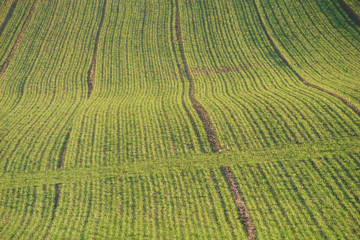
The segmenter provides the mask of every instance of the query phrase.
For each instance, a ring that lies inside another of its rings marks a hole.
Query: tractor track
[[[18,0],[14,0],[11,5],[9,10],[3,22],[0,26],[0,35],[1,35],[12,15],[14,11]]]
[[[258,17],[260,21],[262,27],[271,45],[278,55],[283,61],[297,77],[300,81],[302,81],[305,85],[318,90],[326,93],[338,99],[351,109],[360,117],[360,109],[358,108],[353,104],[344,98],[340,96],[335,93],[321,87],[309,82],[302,77],[301,76],[290,64],[286,57],[283,54],[270,35],[266,27],[263,19],[260,13],[258,5],[256,1],[257,0],[254,0],[254,3]]]
[[[90,97],[94,88],[95,82],[95,75],[96,61],[98,45],[100,34],[103,24],[106,9],[106,5],[107,1],[105,0],[104,3],[102,14],[99,26],[96,37],[95,41],[95,45],[93,54],[92,59],[88,73],[88,77],[87,81],[88,85],[88,98]]]
[[[249,211],[244,201],[240,191],[234,177],[230,167],[226,166],[224,166],[220,168],[222,173],[225,178],[229,188],[231,192],[240,217],[240,219],[242,223],[248,239],[251,240],[255,240],[256,238],[256,234],[254,225],[251,219]]]
[[[356,24],[358,26],[360,26],[360,17],[347,3],[343,0],[338,0],[339,3],[342,8],[347,14]]]
[[[189,68],[187,62],[183,45],[181,29],[180,13],[179,0],[175,0],[176,8],[176,16],[175,27],[176,31],[177,41],[179,48],[181,57],[185,70],[185,74],[189,81],[190,86],[189,87],[189,95],[193,106],[197,112],[204,125],[207,135],[208,141],[210,142],[210,146],[213,152],[221,152],[222,150],[219,142],[217,136],[216,130],[210,118],[208,112],[204,108],[197,100],[195,96],[194,82]]]
[[[17,47],[21,41],[23,36],[24,35],[27,28],[31,19],[33,13],[36,7],[37,1],[38,0],[34,0],[33,4],[27,17],[22,27],[18,37],[17,37],[16,41],[13,46],[8,56],[3,64],[0,69],[0,78],[2,77],[12,59],[16,51]],[[8,12],[8,15],[5,17],[11,17]],[[4,25],[0,26],[3,27],[3,26]],[[12,16],[12,11],[11,14]],[[12,5],[11,7],[13,7]]]
[[[60,169],[64,168],[65,157],[66,153],[67,146],[71,131],[71,129],[70,129],[66,136],[64,141],[60,152],[59,159],[57,166],[58,169]]]

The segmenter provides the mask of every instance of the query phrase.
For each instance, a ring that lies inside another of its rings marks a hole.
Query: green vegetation
[[[338,1],[254,0],[237,1],[197,0],[118,1],[114,0],[84,1],[9,0],[0,2],[0,99],[0,239],[147,239],[252,239],[248,230],[254,228],[256,239],[358,239],[360,235],[360,114],[360,44],[360,27]],[[229,181],[236,185],[252,221],[246,223]],[[358,1],[345,0],[346,5],[359,14]],[[232,170],[232,180],[223,170],[225,166]]]
[[[360,15],[360,3],[358,1],[354,0],[344,0],[345,4],[347,4],[352,11],[353,11],[358,15]]]

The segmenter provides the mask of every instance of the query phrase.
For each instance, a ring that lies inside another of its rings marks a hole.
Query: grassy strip
[[[248,163],[253,164],[265,162],[282,161],[298,161],[310,158],[315,159],[328,154],[330,155],[342,153],[355,152],[360,150],[359,138],[352,137],[340,140],[312,143],[308,143],[300,145],[294,144],[290,144],[285,147],[274,147],[263,150],[249,150],[241,152],[224,152],[216,154],[203,154],[164,159],[155,159],[151,162],[145,161],[134,164],[126,164],[104,167],[63,169],[26,174],[4,174],[1,178],[0,189],[5,189],[23,186],[36,186],[44,184],[71,183],[84,180],[98,179],[134,175],[146,175],[152,173],[161,172],[165,169],[170,170],[180,170],[190,168],[188,167],[201,169],[211,167],[220,167],[225,165],[230,167],[242,163]]]

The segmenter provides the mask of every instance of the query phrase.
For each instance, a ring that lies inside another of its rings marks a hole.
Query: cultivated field
[[[360,239],[360,3],[356,0],[320,0],[308,1],[286,0],[125,0],[0,0],[0,239]]]

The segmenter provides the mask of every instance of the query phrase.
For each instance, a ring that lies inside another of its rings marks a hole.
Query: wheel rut
[[[297,77],[300,81],[302,81],[305,85],[318,90],[326,93],[340,100],[341,101],[348,107],[352,110],[360,117],[360,109],[358,108],[353,104],[352,103],[341,96],[340,96],[335,93],[321,87],[309,82],[306,80],[292,67],[287,59],[281,51],[270,35],[266,27],[263,19],[260,13],[258,5],[256,1],[257,0],[254,0],[254,3],[258,17],[260,21],[262,27],[271,45],[278,55],[282,60],[291,70]]]
[[[12,15],[16,6],[18,0],[14,0],[11,5],[9,10],[3,22],[0,26],[0,35],[1,35],[6,26]]]
[[[232,194],[233,199],[236,206],[242,223],[248,239],[251,240],[255,240],[256,238],[256,233],[254,225],[251,219],[249,211],[244,201],[239,189],[232,172],[230,167],[226,166],[224,166],[220,168],[228,184],[228,186]]]
[[[52,213],[51,221],[53,221],[55,217],[57,209],[59,205],[60,197],[61,188],[62,184],[60,183],[56,184],[55,185],[55,192],[54,201],[54,205]]]
[[[88,85],[88,97],[90,97],[93,91],[95,83],[95,75],[96,61],[98,46],[99,39],[101,30],[103,25],[106,8],[106,5],[107,1],[105,0],[104,3],[102,14],[99,26],[96,37],[95,41],[95,45],[93,54],[90,66],[88,73],[88,77],[87,81]]]
[[[12,59],[15,53],[18,46],[21,41],[26,30],[28,26],[34,11],[36,7],[37,1],[38,0],[34,0],[34,1],[31,8],[29,13],[22,27],[18,37],[11,50],[8,56],[3,64],[0,69],[0,78],[2,77]],[[11,15],[12,15],[13,8],[12,11],[10,9]],[[10,18],[9,14],[8,12],[8,16],[5,16]],[[14,8],[16,7],[12,5],[11,7],[15,7]]]
[[[175,26],[178,46],[180,51],[181,58],[185,69],[185,74],[189,82],[189,95],[193,106],[197,112],[204,125],[207,135],[208,141],[210,142],[210,146],[213,152],[221,152],[222,150],[219,142],[217,136],[216,130],[212,122],[208,113],[205,109],[197,100],[195,96],[194,82],[189,68],[187,62],[183,45],[181,28],[180,13],[179,0],[175,0],[176,8],[176,13]]]
[[[229,219],[229,217],[228,212],[227,212],[224,198],[221,193],[219,185],[215,175],[213,171],[211,169],[210,174],[211,178],[217,193],[220,200],[223,211],[225,218],[225,220],[231,232],[232,238],[235,239],[236,239],[235,233],[234,232],[234,228]]]
[[[64,168],[65,157],[66,153],[67,146],[71,131],[71,128],[66,136],[64,141],[60,152],[59,159],[57,166],[58,169],[60,169]]]
[[[350,18],[359,26],[360,26],[360,17],[347,3],[343,0],[338,0],[338,1],[340,5]]]

